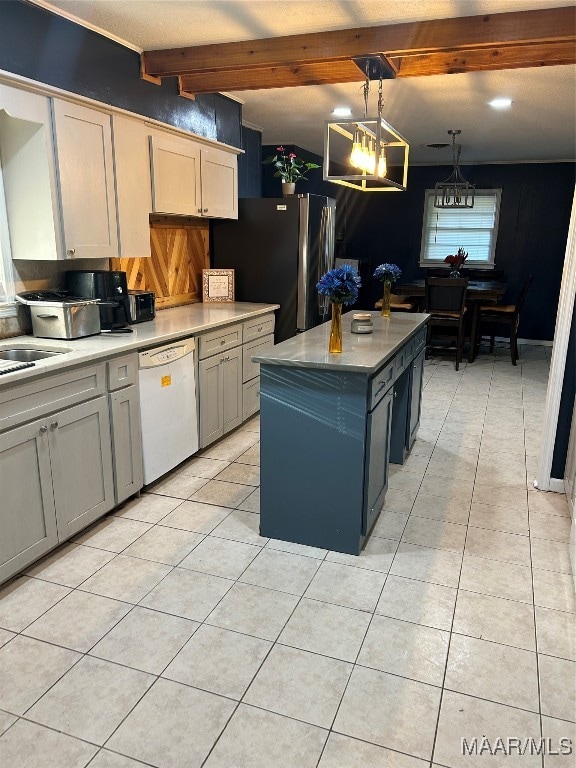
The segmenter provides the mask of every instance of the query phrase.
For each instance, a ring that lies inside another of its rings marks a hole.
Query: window
[[[14,313],[7,311],[9,307],[12,308],[14,297],[14,287],[8,226],[3,184],[2,181],[1,168],[0,170],[0,315]]]
[[[501,190],[476,190],[473,208],[453,209],[434,208],[434,190],[426,190],[425,199],[420,266],[430,267],[443,264],[445,256],[455,253],[460,246],[469,254],[466,264],[471,267],[490,269],[494,268],[494,258],[498,226]]]

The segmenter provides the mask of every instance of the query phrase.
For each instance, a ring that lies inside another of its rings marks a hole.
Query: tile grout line
[[[438,708],[435,730],[432,745],[430,760],[430,765],[433,765],[435,758],[435,754],[443,702],[444,692],[446,690],[445,686],[450,656],[450,651],[454,629],[454,624],[458,602],[461,578],[469,526],[474,487],[474,484],[469,508],[468,519],[462,552],[454,605],[449,633],[447,650]],[[491,389],[494,371],[492,364],[492,369],[488,391]],[[479,450],[476,465],[476,472],[477,474],[480,452]],[[485,410],[483,425],[485,422],[487,406]],[[482,436],[480,442],[480,447],[482,442]]]

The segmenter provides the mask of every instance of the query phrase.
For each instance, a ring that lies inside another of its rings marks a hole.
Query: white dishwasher
[[[139,376],[143,454],[143,478],[146,486],[198,451],[198,433],[196,399],[195,342],[193,337],[139,353]]]

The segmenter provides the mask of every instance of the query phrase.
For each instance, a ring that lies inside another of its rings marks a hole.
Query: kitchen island
[[[351,334],[352,312],[343,315],[343,353],[328,354],[329,322],[286,341],[253,358],[260,366],[261,444],[261,535],[341,552],[358,555],[382,508],[388,482],[389,461],[402,464],[416,436],[420,413],[427,315],[406,313],[386,318],[371,312],[374,328],[372,334]]]

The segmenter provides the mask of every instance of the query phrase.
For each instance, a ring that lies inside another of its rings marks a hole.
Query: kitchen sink
[[[31,362],[54,356],[54,355],[63,354],[69,350],[46,350],[31,348],[13,348],[1,349],[0,347],[0,359],[21,362]]]

